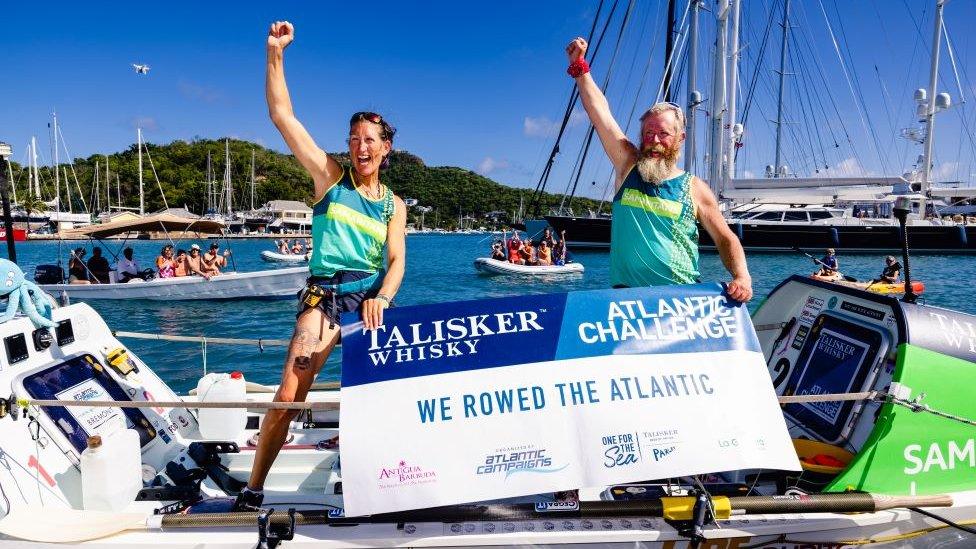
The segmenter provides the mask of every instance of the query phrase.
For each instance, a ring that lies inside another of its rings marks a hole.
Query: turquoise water
[[[491,238],[486,235],[410,235],[407,240],[407,274],[396,301],[399,306],[538,293],[553,293],[606,287],[609,269],[606,251],[576,252],[575,257],[587,267],[583,276],[545,280],[483,276],[474,271],[472,260],[488,251]],[[289,339],[294,321],[295,301],[240,300],[207,302],[95,301],[89,303],[101,314],[112,329],[140,332],[218,337],[265,338]],[[976,257],[924,255],[912,258],[913,278],[926,282],[924,302],[976,314],[976,303],[973,298],[976,282]],[[179,393],[195,386],[203,367],[203,353],[199,344],[128,339],[123,341]],[[206,354],[208,371],[243,370],[248,380],[276,384],[284,357],[283,347],[267,347],[262,354],[256,346],[210,345]],[[748,254],[748,260],[754,283],[753,307],[783,279],[793,273],[809,274],[815,268],[812,261],[798,254]],[[273,248],[270,240],[231,241],[237,271],[251,271],[275,267],[259,258],[260,251]],[[55,262],[60,249],[56,242],[18,243],[18,261],[30,278],[35,264]],[[864,279],[876,276],[882,268],[881,255],[846,255],[839,257],[843,273]],[[151,265],[163,242],[136,241],[127,243],[134,248],[136,260],[145,268]],[[716,253],[703,253],[701,260],[703,280],[725,280],[726,274]],[[340,352],[335,352],[320,377],[321,381],[338,379]],[[69,248],[88,243],[72,242],[61,245],[60,254],[65,265]],[[117,250],[119,242],[107,242],[101,247]],[[183,241],[179,247],[187,249],[193,241]],[[206,247],[207,241],[199,240],[200,247]]]

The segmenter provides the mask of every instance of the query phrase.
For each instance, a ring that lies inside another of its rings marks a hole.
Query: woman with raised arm
[[[359,312],[366,329],[374,329],[383,323],[383,309],[390,306],[404,276],[406,205],[380,182],[380,170],[388,164],[395,130],[379,114],[358,111],[349,122],[348,145],[351,167],[345,168],[322,150],[295,116],[284,76],[283,53],[295,37],[293,24],[275,21],[271,26],[267,41],[266,94],[270,117],[292,152],[314,180],[314,197],[310,267],[311,276],[299,299],[297,321],[288,351],[275,401],[292,402],[304,400],[316,375],[339,340],[339,314]],[[285,441],[291,421],[298,411],[269,410],[263,421],[250,480],[236,500],[235,509],[254,509],[263,502],[263,485],[272,464]]]

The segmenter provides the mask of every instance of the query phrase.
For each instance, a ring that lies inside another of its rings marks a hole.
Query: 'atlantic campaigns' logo
[[[486,455],[483,461],[476,468],[476,475],[491,475],[504,474],[505,479],[516,473],[554,473],[564,469],[569,465],[553,466],[553,459],[545,448],[538,448],[532,445],[521,446],[497,449]]]
[[[436,482],[437,478],[435,471],[425,469],[417,465],[410,465],[405,460],[401,460],[396,467],[390,468],[381,468],[378,477],[378,485],[381,489],[394,488],[403,486],[424,484],[429,483]]]

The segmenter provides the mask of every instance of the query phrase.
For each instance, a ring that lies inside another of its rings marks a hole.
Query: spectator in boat
[[[133,279],[145,279],[144,275],[139,267],[138,262],[133,259],[133,249],[127,246],[123,251],[123,259],[119,260],[116,265],[117,279],[119,283],[126,283]]]
[[[839,271],[839,263],[833,248],[828,248],[824,256],[820,260],[815,261],[820,267],[816,274],[818,276],[825,276],[823,277],[833,276]]]
[[[640,139],[637,145],[631,142],[613,117],[607,100],[591,76],[585,57],[588,45],[584,38],[575,38],[566,48],[569,64],[568,73],[575,79],[583,105],[615,170],[615,198],[612,205],[610,264],[610,284],[615,287],[632,287],[692,283],[700,280],[697,221],[710,234],[732,279],[725,285],[728,296],[741,302],[752,298],[752,281],[742,246],[719,210],[715,196],[704,181],[678,168],[677,162],[685,137],[685,117],[681,107],[673,103],[657,103],[642,114]]]
[[[290,249],[288,243],[286,239],[281,240],[276,242],[278,249],[278,253],[285,255],[290,255]]]
[[[504,247],[502,240],[497,240],[492,244],[491,259],[502,261],[506,261],[506,255]]]
[[[527,239],[523,241],[522,249],[519,251],[524,265],[536,265],[537,261],[536,251],[531,239]]]
[[[201,269],[210,277],[215,276],[220,274],[222,268],[226,267],[227,262],[226,258],[230,255],[230,250],[225,250],[222,255],[219,251],[219,243],[213,241],[208,252],[202,255],[201,262]]]
[[[295,36],[293,26],[287,22],[274,22],[267,37],[266,94],[270,117],[300,164],[309,172],[314,184],[311,257],[309,262],[310,278],[299,299],[297,319],[275,400],[288,402],[304,400],[317,374],[340,339],[340,314],[352,314],[361,317],[364,329],[372,330],[382,325],[384,310],[390,305],[402,282],[405,266],[406,204],[381,182],[380,171],[387,166],[393,147],[394,129],[379,113],[358,111],[349,120],[347,144],[351,167],[345,168],[334,158],[322,150],[294,114],[283,70],[283,52]],[[254,509],[262,504],[264,482],[274,460],[284,443],[291,421],[299,411],[269,410],[263,419],[250,479],[235,501],[235,509]],[[380,84],[369,71],[359,71],[358,86],[367,91]],[[356,222],[338,222],[329,215],[337,206],[345,212],[342,217]],[[342,68],[333,66],[330,72],[337,75],[343,72]]]
[[[301,242],[299,239],[295,239],[294,243],[292,246],[292,253],[295,254],[303,254],[304,250]]]
[[[508,242],[508,261],[515,264],[524,264],[524,261],[521,256],[522,242],[519,236],[518,231],[514,231],[512,237]]]
[[[87,268],[84,259],[86,252],[84,248],[76,248],[73,252],[68,264],[69,284],[90,284]]]
[[[188,275],[198,275],[207,280],[210,280],[210,275],[203,270],[203,263],[199,245],[194,243],[191,246],[189,254],[185,260],[186,270]]]
[[[549,245],[547,240],[544,239],[540,241],[537,252],[537,264],[540,266],[548,266],[552,265],[552,249]]]
[[[544,231],[540,244],[541,246],[541,242],[546,242],[547,246],[550,250],[554,247],[556,240],[550,228],[546,227]]]
[[[885,266],[881,274],[880,279],[874,282],[893,283],[898,283],[899,279],[901,266],[894,256],[889,255],[885,259]]]
[[[175,260],[174,275],[177,277],[181,277],[188,276],[189,273],[186,261],[188,256],[186,251],[180,248],[176,253]]]
[[[568,243],[567,245],[565,230],[560,231],[560,239],[556,241],[553,247],[553,260],[555,265],[561,266],[566,264],[566,261],[568,249]]]
[[[173,245],[165,245],[161,250],[160,255],[157,257],[156,262],[157,273],[159,278],[170,278],[175,276],[176,261],[173,257]]]
[[[108,260],[102,256],[100,247],[93,247],[93,254],[87,263],[90,281],[95,284],[106,284],[110,281],[109,277],[110,267]]]

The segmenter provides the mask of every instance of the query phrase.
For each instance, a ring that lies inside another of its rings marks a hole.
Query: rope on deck
[[[255,345],[262,347],[266,345],[271,346],[281,346],[286,347],[290,344],[290,340],[286,339],[260,339],[238,338],[227,338],[200,336],[192,336],[174,335],[121,331],[112,331],[113,335],[118,338],[128,338],[167,341],[187,342],[213,344],[242,345]]]

